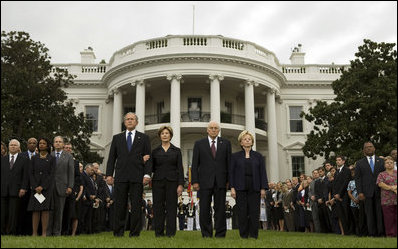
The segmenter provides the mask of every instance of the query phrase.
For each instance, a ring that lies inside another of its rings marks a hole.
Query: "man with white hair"
[[[18,223],[21,198],[25,195],[28,188],[28,180],[29,158],[19,155],[20,147],[20,143],[17,139],[12,139],[9,144],[9,155],[2,157],[1,162],[1,234],[3,235],[7,234],[16,235]]]
[[[195,142],[193,151],[192,170],[192,181],[194,190],[198,190],[200,197],[200,224],[202,237],[213,237],[213,231],[211,215],[211,205],[212,199],[214,196],[215,226],[215,237],[225,237],[226,233],[225,200],[226,202],[226,191],[228,183],[228,172],[230,164],[231,152],[231,143],[226,139],[219,137],[220,129],[220,124],[212,120],[208,125],[207,130],[208,136],[205,138]]]

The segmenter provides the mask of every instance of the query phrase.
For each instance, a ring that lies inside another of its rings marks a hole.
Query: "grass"
[[[259,231],[259,237],[257,240],[253,239],[241,239],[238,230],[227,231],[227,237],[222,239],[210,238],[203,239],[200,232],[196,231],[177,231],[176,237],[170,238],[164,237],[160,238],[156,238],[153,231],[143,231],[138,238],[129,238],[127,231],[124,237],[120,238],[115,238],[111,232],[106,232],[93,235],[82,235],[74,237],[63,236],[42,238],[43,237],[34,237],[1,236],[1,248],[39,248],[37,247],[56,248],[68,247],[73,248],[105,248],[113,247],[130,248],[141,248],[145,247],[156,248],[266,248],[271,247],[282,248],[286,247],[293,248],[345,248],[349,247],[356,248],[397,248],[397,238],[374,238],[350,236],[343,236],[332,234],[300,233],[293,233],[269,231]]]

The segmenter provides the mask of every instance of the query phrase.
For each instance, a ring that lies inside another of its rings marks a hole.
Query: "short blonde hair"
[[[158,137],[160,137],[163,130],[165,130],[165,129],[169,131],[170,135],[170,139],[172,139],[173,135],[173,130],[170,126],[164,125],[165,126],[161,126],[158,131]]]
[[[247,130],[243,130],[245,131],[242,131],[238,137],[238,140],[239,144],[240,144],[244,136],[249,135],[251,137],[252,141],[252,147],[254,144],[254,136]]]

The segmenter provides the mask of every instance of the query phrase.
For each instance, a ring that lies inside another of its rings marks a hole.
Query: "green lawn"
[[[129,238],[127,231],[123,238],[115,238],[111,232],[103,233],[92,235],[82,235],[74,237],[64,237],[66,236],[44,238],[40,237],[27,237],[5,236],[1,236],[1,247],[6,248],[10,247],[33,248],[41,247],[54,248],[64,247],[97,248],[113,247],[132,248],[148,247],[161,248],[165,247],[170,248],[193,248],[197,247],[202,248],[264,248],[272,247],[315,248],[323,247],[325,248],[342,247],[373,248],[397,248],[397,238],[361,238],[353,236],[343,236],[331,234],[299,233],[293,233],[269,231],[259,231],[259,239],[241,239],[237,230],[227,231],[227,237],[223,239],[210,238],[202,239],[200,232],[194,231],[177,231],[175,238],[156,238],[153,231],[143,231],[140,237],[136,238]]]

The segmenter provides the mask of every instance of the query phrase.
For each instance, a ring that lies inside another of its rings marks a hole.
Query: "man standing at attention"
[[[119,237],[124,236],[124,230],[126,218],[128,195],[131,201],[131,208],[130,237],[135,236],[139,237],[142,225],[141,222],[141,205],[136,205],[142,202],[143,186],[149,183],[150,179],[151,165],[151,161],[149,158],[151,151],[150,141],[148,136],[135,130],[138,123],[138,118],[134,113],[130,112],[124,116],[124,124],[127,130],[119,134],[114,135],[112,141],[107,166],[106,174],[107,178],[112,178],[114,174],[115,217],[114,230],[114,236]]]
[[[226,222],[225,209],[226,193],[228,178],[228,171],[230,163],[231,151],[231,142],[218,136],[220,131],[220,126],[216,121],[211,121],[208,125],[207,130],[208,136],[205,138],[195,142],[193,151],[192,170],[192,181],[194,190],[199,191],[200,199],[200,224],[202,237],[213,237],[213,231],[211,213],[211,204],[212,198],[214,195],[215,225],[215,237],[225,237],[226,233]]]

